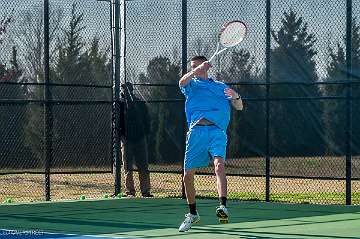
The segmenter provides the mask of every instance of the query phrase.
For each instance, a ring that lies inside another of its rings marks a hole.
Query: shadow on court
[[[15,230],[30,230],[60,233],[86,235],[108,235],[131,238],[164,238],[168,237],[175,238],[224,238],[256,238],[260,239],[271,238],[330,238],[351,239],[358,238],[353,230],[360,222],[360,206],[335,206],[305,205],[253,202],[228,202],[231,214],[231,223],[224,225],[219,225],[215,216],[215,208],[218,203],[214,200],[198,200],[198,210],[201,216],[201,223],[195,226],[188,233],[179,233],[177,229],[187,211],[186,202],[180,199],[109,199],[111,200],[67,202],[60,202],[12,205],[0,205],[0,228]],[[342,228],[343,234],[337,227]]]

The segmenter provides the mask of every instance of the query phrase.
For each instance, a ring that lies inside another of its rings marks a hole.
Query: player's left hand
[[[230,88],[225,88],[224,91],[225,96],[229,99],[236,99],[240,96],[239,95],[237,92]]]

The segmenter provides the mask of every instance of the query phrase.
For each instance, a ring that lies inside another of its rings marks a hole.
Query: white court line
[[[0,236],[7,235],[12,235],[17,236],[22,235],[31,236],[35,236],[52,235],[57,235],[62,236],[60,235],[75,237],[83,237],[100,238],[119,239],[130,239],[132,238],[124,237],[118,237],[102,235],[86,235],[62,233],[48,232],[42,231],[38,229],[26,230],[14,230],[4,229],[0,229]]]

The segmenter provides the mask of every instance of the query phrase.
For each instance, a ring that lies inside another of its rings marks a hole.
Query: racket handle
[[[217,51],[214,55],[213,53],[213,57],[212,55],[211,58],[207,61],[210,62],[214,59],[217,54],[216,55]]]
[[[216,50],[213,55],[212,55],[208,61],[209,62],[210,62],[214,59],[218,52],[220,47],[220,42],[218,42],[217,45]]]
[[[219,51],[217,50],[214,54],[208,61],[210,62],[214,59],[216,55],[218,55],[223,52],[227,50],[229,48],[225,48]]]

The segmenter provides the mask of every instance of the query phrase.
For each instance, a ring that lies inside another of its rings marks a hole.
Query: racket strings
[[[229,48],[237,45],[244,40],[245,37],[247,33],[247,29],[246,24],[241,21],[233,21],[227,23],[223,25],[218,36],[218,43],[217,48],[215,52],[211,58],[210,57],[209,62],[216,58],[215,57]],[[220,50],[220,45],[223,49]]]
[[[243,23],[239,22],[235,22],[231,24],[228,24],[220,34],[220,40],[221,44],[225,47],[229,47],[234,46],[241,42],[244,38],[246,34],[246,27]]]

